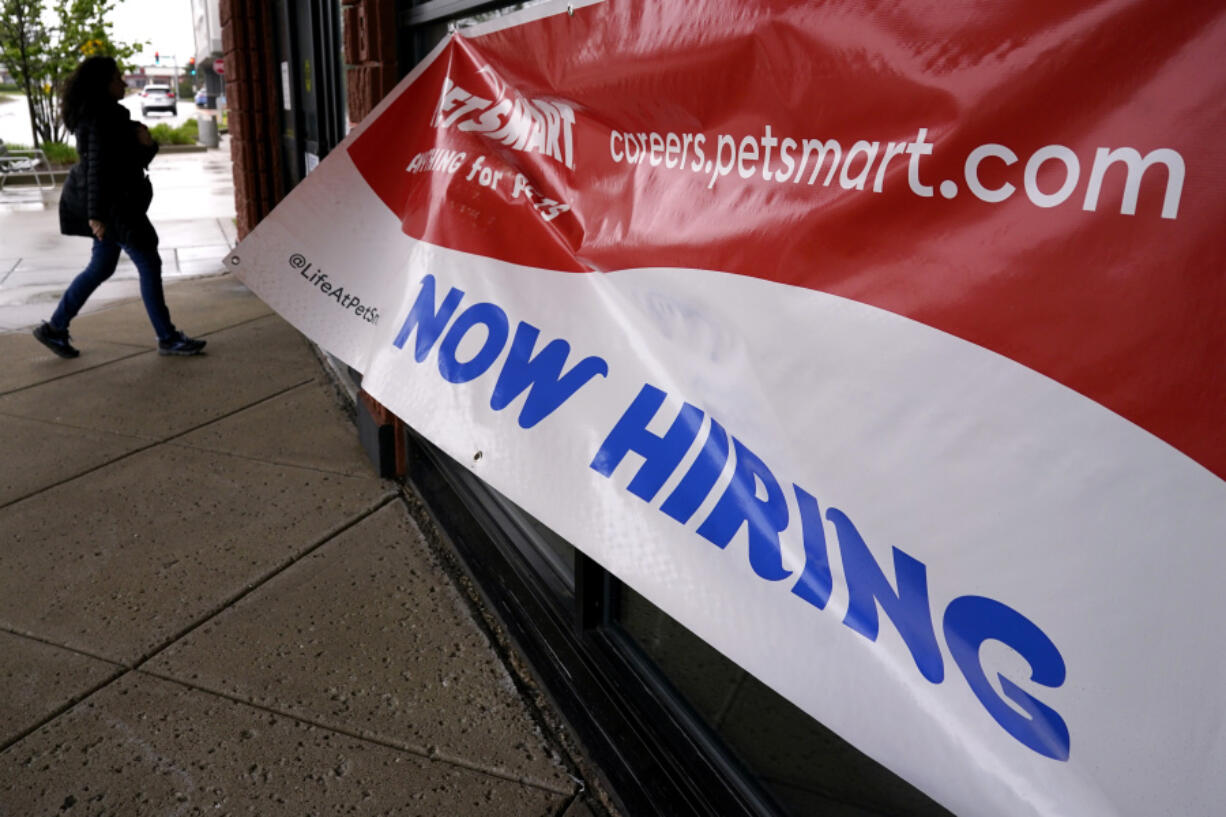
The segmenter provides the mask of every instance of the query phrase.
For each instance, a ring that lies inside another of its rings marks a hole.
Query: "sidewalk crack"
[[[141,347],[138,351],[109,360],[100,362],[94,365],[74,369],[70,371],[38,382],[16,387],[6,391],[0,391],[0,396],[6,396],[42,386],[75,375],[90,371],[124,361],[152,351],[145,347]],[[135,344],[125,344],[112,341],[107,342],[120,346],[127,346],[135,348]]]
[[[315,378],[311,378],[277,391],[254,402],[208,420],[163,438],[150,440],[149,444],[135,449],[80,472],[8,501],[0,504],[0,510],[70,482],[163,444],[174,444],[174,441],[197,430],[225,419],[253,407],[277,398],[290,391],[312,382]],[[0,416],[19,416],[4,413],[0,411]],[[78,428],[67,424],[57,423],[69,428]],[[103,429],[81,429],[98,432]],[[193,448],[190,446],[176,445],[180,448]],[[131,436],[121,434],[117,436]],[[223,452],[209,452],[219,454]]]
[[[129,673],[129,669],[121,667],[99,683],[72,698],[64,704],[49,713],[35,724],[6,740],[0,743],[0,755],[10,748],[58,718],[82,702]]]
[[[318,551],[334,538],[362,522],[398,498],[400,493],[390,489],[368,507],[326,532],[317,540],[301,551],[283,561],[252,581],[244,588],[216,605],[209,611],[132,662],[131,669],[143,671],[143,667],[171,646],[206,624],[228,609],[234,606],[289,568]]]
[[[9,627],[0,626],[0,632],[6,633],[10,635],[39,643],[111,665],[118,668],[129,669],[122,662],[86,651],[79,648],[70,646],[27,632],[13,629]]]
[[[238,695],[207,687],[153,670],[137,668],[135,672],[228,700],[238,704],[297,721],[304,724],[396,751],[416,756],[429,761],[441,763],[510,782],[567,797],[566,809],[585,791],[581,784],[577,790],[562,789],[531,778],[493,769],[459,758],[450,757],[437,751],[405,743],[360,729],[351,729],[313,719],[307,716],[253,701]]]
[[[0,286],[2,286],[21,263],[25,259],[19,257],[8,271],[4,273],[3,277],[0,277]]]

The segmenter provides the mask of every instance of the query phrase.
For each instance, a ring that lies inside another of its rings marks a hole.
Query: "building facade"
[[[204,92],[206,98],[203,107],[211,109],[218,107],[218,99],[224,95],[224,64],[222,58],[222,46],[221,8],[218,0],[192,0],[192,10],[195,51],[193,56],[196,73],[193,84]]]
[[[786,816],[820,815],[937,817],[948,812],[759,682],[575,548],[486,485],[370,399],[359,401],[359,428],[385,476],[404,477],[422,497],[540,681],[604,775],[611,796],[627,814]],[[272,0],[221,0],[216,6],[229,107],[239,234],[248,233],[449,32],[532,4],[474,0]],[[198,31],[208,32],[210,0],[196,0]],[[214,42],[198,35],[198,65],[213,57]]]

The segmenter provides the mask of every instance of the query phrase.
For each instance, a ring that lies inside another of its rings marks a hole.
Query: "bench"
[[[2,192],[8,179],[15,174],[32,174],[39,189],[52,189],[55,185],[55,178],[45,154],[41,149],[11,149],[0,140],[0,192]],[[45,174],[47,182],[44,186],[43,178]]]

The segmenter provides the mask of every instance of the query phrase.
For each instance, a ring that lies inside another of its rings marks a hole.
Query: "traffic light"
[[[194,57],[190,57],[188,61],[187,65],[190,75],[194,76],[196,72],[196,61]]]
[[[160,55],[158,51],[155,51],[155,64],[160,64]]]

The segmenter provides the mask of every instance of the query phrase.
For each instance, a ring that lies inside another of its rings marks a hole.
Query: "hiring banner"
[[[313,340],[363,373],[363,388],[425,436],[755,676],[959,815],[1207,815],[1226,801],[1226,653],[1219,627],[1226,618],[1226,275],[1226,142],[1226,7],[1158,2],[809,4],[707,0],[691,3],[550,4],[450,36],[237,249],[229,261],[250,287]]]

